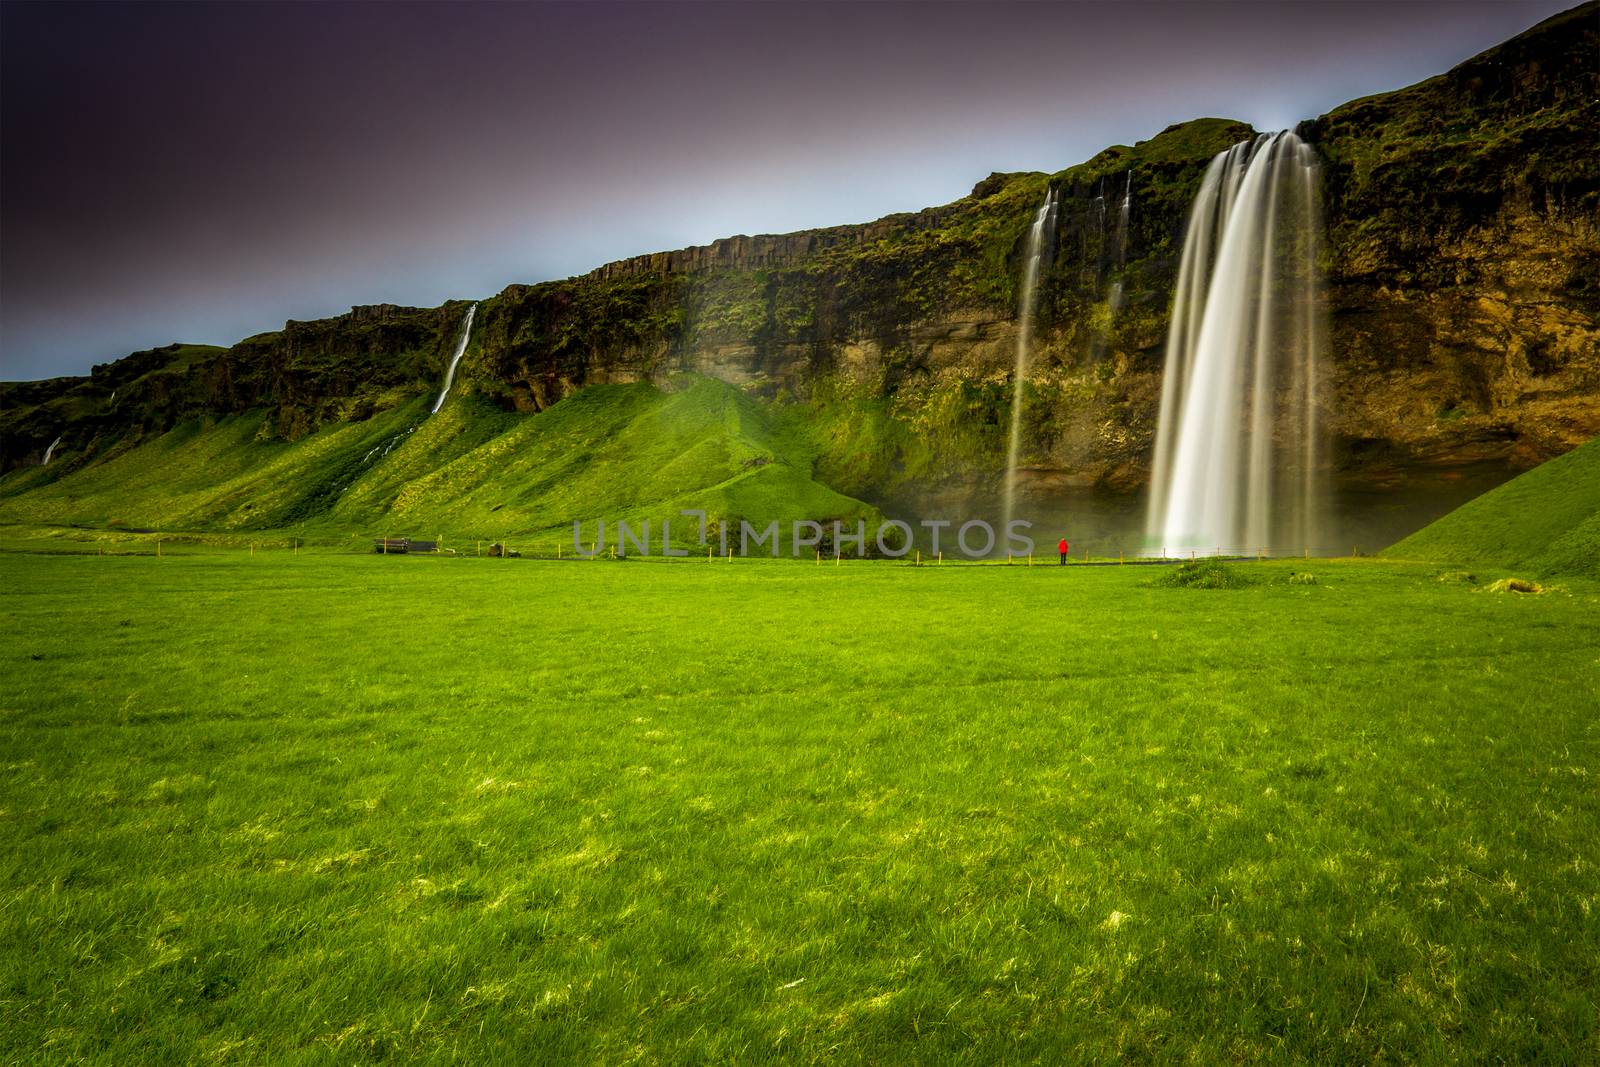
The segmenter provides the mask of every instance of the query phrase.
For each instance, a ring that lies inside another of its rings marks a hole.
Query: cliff
[[[818,480],[843,493],[879,500],[911,487],[992,487],[1003,462],[1022,242],[1047,187],[1062,198],[1041,282],[1035,353],[1024,415],[1026,475],[1039,485],[1140,486],[1147,475],[1167,315],[1188,207],[1210,156],[1255,132],[1239,122],[1201,118],[1055,174],[993,174],[957,203],[866,223],[791,234],[730,237],[706,246],[625,259],[568,281],[512,286],[481,302],[457,389],[503,412],[535,413],[592,384],[666,381],[683,370],[721,379],[808,427]],[[1597,5],[1590,2],[1420,85],[1348,104],[1300,127],[1323,159],[1338,462],[1346,480],[1391,481],[1419,467],[1490,461],[1526,468],[1600,433],[1600,177]],[[438,389],[466,303],[433,309],[380,306],[247,339],[226,350],[181,345],[133,355],[82,378],[0,385],[0,453],[6,470],[36,464],[57,435],[63,474],[185,422],[261,410],[260,438],[287,441],[396,408]]]

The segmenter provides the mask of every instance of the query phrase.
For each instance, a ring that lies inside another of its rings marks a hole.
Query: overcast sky
[[[1561,2],[958,4],[268,4],[3,4],[0,14],[0,378],[84,374],[92,364],[174,340],[228,344],[248,335],[372,302],[431,305],[585,271],[607,260],[743,234],[856,222],[951,201],[991,171],[1057,170],[1185,119],[1216,115],[1281,129],[1354,98],[1420,81],[1572,5]]]

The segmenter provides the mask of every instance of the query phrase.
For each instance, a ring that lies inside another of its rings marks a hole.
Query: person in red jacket
[[[1060,564],[1064,566],[1067,561],[1070,549],[1069,541],[1063,536],[1058,545],[1058,549]]]

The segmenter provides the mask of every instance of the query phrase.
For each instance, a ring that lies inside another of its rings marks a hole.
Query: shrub
[[[1208,589],[1239,588],[1253,584],[1255,580],[1245,577],[1217,560],[1197,560],[1181,564],[1157,577],[1151,584],[1159,587],[1176,588],[1199,588]]]

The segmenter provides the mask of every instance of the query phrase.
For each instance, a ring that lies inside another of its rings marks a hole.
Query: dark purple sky
[[[1056,170],[1185,119],[1215,114],[1280,129],[1355,97],[1399,87],[1440,71],[1572,4],[1534,0],[1520,3],[748,4],[216,4],[3,4],[0,8],[0,378],[17,379],[86,372],[90,365],[175,339],[219,343],[376,301],[423,305],[492,294],[507,284],[568,276],[620,257],[733,235],[854,222],[953,200],[992,170]]]

